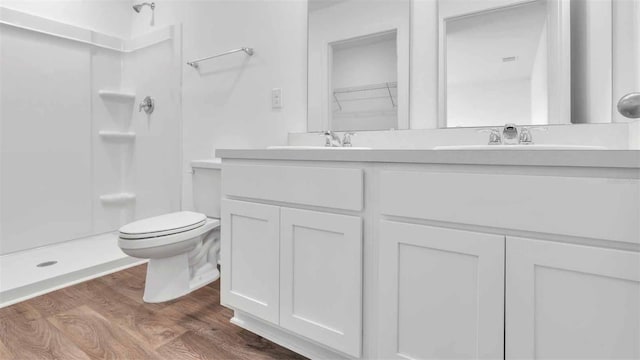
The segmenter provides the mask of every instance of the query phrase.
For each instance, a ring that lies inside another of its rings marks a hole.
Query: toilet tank
[[[210,159],[208,160],[196,160],[191,162],[191,166],[193,171],[192,180],[192,186],[194,207],[196,211],[202,213],[211,218],[220,218],[221,186],[221,163],[220,159]]]

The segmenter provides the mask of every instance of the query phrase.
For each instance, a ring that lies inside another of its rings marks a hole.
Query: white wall
[[[181,1],[157,0],[156,5],[156,27],[178,23],[183,23],[183,62],[245,46],[255,48],[255,54],[252,58],[239,53],[201,63],[200,72],[186,65],[182,65],[183,85],[182,99],[183,185],[183,208],[192,209],[191,178],[189,162],[194,159],[211,158],[217,148],[264,147],[268,145],[285,144],[288,132],[306,131],[306,67],[307,10],[306,1],[279,1],[261,0],[239,1]],[[134,16],[132,26],[134,35],[149,31],[150,13],[146,9]],[[283,88],[283,109],[271,110],[271,88]]]
[[[410,66],[411,70],[410,89],[410,129],[417,129],[438,128],[438,27],[437,0],[412,0],[411,15],[411,43]]]
[[[0,6],[1,6],[69,24],[124,38],[128,38],[131,32],[131,16],[133,12],[131,8],[132,0],[0,0]]]
[[[531,124],[541,125],[548,124],[549,118],[548,99],[548,95],[547,91],[548,87],[548,69],[547,62],[548,58],[547,45],[547,38],[546,23],[541,32],[538,46],[531,74]]]
[[[397,81],[397,58],[395,34],[391,36],[383,35],[379,39],[373,40],[352,41],[338,47],[334,46],[333,54],[332,81],[333,89],[338,88],[368,85],[387,82],[393,82]]]
[[[460,83],[450,84],[447,89],[447,127],[475,127],[480,123],[484,126],[501,126],[507,123],[524,124],[531,124],[531,82],[529,78],[522,79],[511,79],[493,82]]]

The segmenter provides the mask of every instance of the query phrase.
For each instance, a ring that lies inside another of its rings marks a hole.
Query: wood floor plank
[[[8,321],[13,319],[25,321],[34,320],[42,317],[39,311],[29,302],[21,302],[11,306],[0,309],[0,321]]]
[[[118,292],[99,282],[93,282],[86,284],[84,292],[78,292],[77,296],[82,297],[86,297],[86,305],[109,320],[110,322],[115,323],[128,330],[131,335],[144,342],[149,343],[153,349],[170,341],[186,332],[185,328],[167,318],[157,315],[157,313],[134,301],[126,297],[120,295]]]
[[[215,360],[241,359],[237,353],[229,352],[222,348],[219,344],[210,342],[209,340],[191,332],[187,332],[178,338],[163,346],[157,350],[159,355],[166,359],[202,360],[210,359]]]
[[[88,354],[91,358],[98,359],[155,359],[159,356],[151,349],[132,338],[116,324],[110,322],[99,314],[87,306],[81,306],[81,307],[62,313],[53,316],[47,319],[70,339],[83,351]]]
[[[146,279],[147,264],[144,264],[137,266],[127,269],[126,274],[137,278],[143,281]]]
[[[82,300],[69,295],[62,289],[29,300],[29,305],[36,309],[42,318],[46,318],[51,316],[74,308],[82,305]]]
[[[2,341],[2,338],[0,338],[0,359],[9,359],[13,358],[13,355],[9,350],[4,344]]]
[[[305,359],[305,358],[287,349],[281,347],[259,336],[230,323],[233,312],[219,304],[219,281],[194,292],[176,303],[161,310],[158,314],[180,324],[192,332],[217,344],[227,352],[232,352],[240,359]]]
[[[122,272],[108,275],[95,280],[101,282],[126,297],[142,305],[149,310],[159,310],[175,302],[175,300],[167,302],[154,304],[145,303],[143,299],[145,279],[132,274],[131,271],[136,271],[136,268],[132,268]],[[141,265],[145,267],[147,265]]]
[[[82,283],[39,297],[0,310],[0,359],[20,360],[57,358],[62,359],[113,358],[130,359],[147,358],[172,360],[185,359],[251,359],[262,360],[306,358],[228,322],[234,313],[220,304],[219,280],[174,301],[158,304],[147,304],[142,301],[146,267],[143,265]]]
[[[22,360],[33,359],[90,359],[87,355],[57,329],[49,323],[46,319],[40,318],[32,320],[14,319],[12,320],[3,320],[0,324],[0,338],[8,355],[1,359],[18,359]]]

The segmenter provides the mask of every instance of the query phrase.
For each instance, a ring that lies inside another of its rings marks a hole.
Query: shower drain
[[[45,261],[47,262],[43,262],[36,265],[38,267],[46,267],[54,265],[58,263],[58,261]]]

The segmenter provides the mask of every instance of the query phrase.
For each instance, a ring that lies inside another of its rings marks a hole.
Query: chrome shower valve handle
[[[147,95],[139,105],[139,111],[140,113],[143,109],[145,113],[149,115],[152,114],[155,108],[155,99]]]

